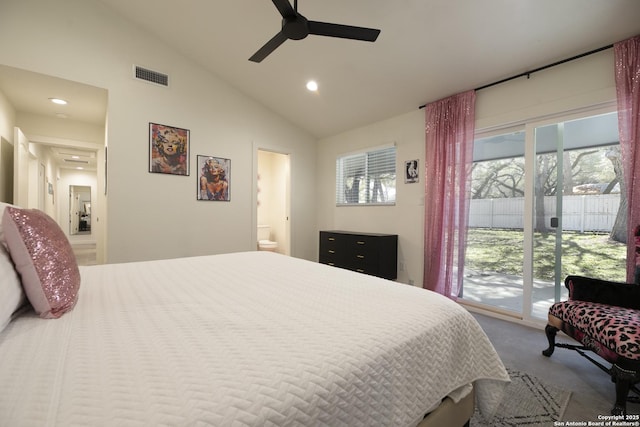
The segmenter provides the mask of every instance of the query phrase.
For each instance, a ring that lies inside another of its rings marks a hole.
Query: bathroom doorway
[[[268,226],[270,231],[268,239],[277,244],[274,251],[289,256],[291,252],[290,244],[290,155],[262,149],[258,149],[257,174],[257,212],[256,217],[258,226]]]

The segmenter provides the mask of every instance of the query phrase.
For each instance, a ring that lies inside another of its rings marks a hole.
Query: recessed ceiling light
[[[81,167],[78,167],[75,169],[79,170],[83,170],[85,168]]]
[[[58,98],[49,98],[50,101],[56,104],[61,105],[66,105],[68,102],[66,100]]]
[[[316,81],[312,80],[311,80],[307,82],[306,87],[309,91],[313,91],[314,92],[318,90],[318,85]]]

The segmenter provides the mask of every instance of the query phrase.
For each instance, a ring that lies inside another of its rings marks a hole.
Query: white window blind
[[[395,204],[396,192],[396,146],[391,146],[364,152],[337,157],[336,163],[336,205],[387,204]]]

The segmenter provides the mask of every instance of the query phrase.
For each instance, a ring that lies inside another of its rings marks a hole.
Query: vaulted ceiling
[[[281,16],[271,0],[220,1],[204,0],[100,0],[106,5],[239,89],[319,138],[408,112],[428,102],[533,69],[640,34],[640,0],[303,0],[297,1],[298,11],[310,20],[376,28],[382,31],[374,43],[311,35],[300,41],[287,40],[261,63],[250,62],[249,58],[281,29]],[[308,79],[315,79],[320,87],[316,93],[306,91],[305,85]]]
[[[298,11],[311,20],[375,28],[382,30],[374,43],[311,35],[302,40],[287,40],[260,63],[249,61],[250,57],[281,29],[281,16],[271,0],[220,1],[204,0],[100,0],[104,5],[166,45],[170,46],[238,89],[318,138],[326,137],[417,109],[422,104],[544,66],[640,34],[640,0],[409,0],[392,2],[387,0],[299,0]],[[72,119],[94,123],[105,122],[106,91],[0,66],[0,88],[20,111],[54,115],[58,111],[50,105],[41,105],[42,92],[48,87],[74,92],[74,105],[64,110]],[[317,80],[318,92],[308,92],[304,86],[309,79]],[[31,88],[15,92],[14,87]]]

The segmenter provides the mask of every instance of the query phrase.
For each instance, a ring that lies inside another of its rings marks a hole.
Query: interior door
[[[38,167],[38,209],[45,211],[46,207],[45,203],[46,199],[46,184],[45,165],[39,162]]]
[[[29,141],[20,128],[16,127],[14,130],[14,176],[13,199],[13,204],[22,207],[29,207],[29,179],[30,175],[29,164]]]

